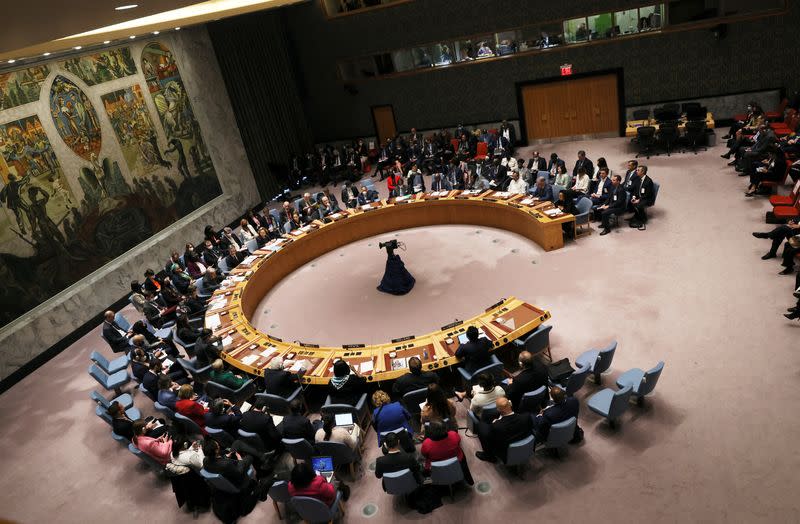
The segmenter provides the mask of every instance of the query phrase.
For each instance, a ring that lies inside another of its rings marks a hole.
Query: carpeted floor
[[[779,262],[759,260],[769,244],[750,235],[754,230],[767,230],[763,220],[766,200],[744,198],[745,181],[724,165],[721,146],[704,153],[655,157],[643,161],[662,188],[646,232],[623,227],[602,238],[596,232],[549,254],[513,234],[464,226],[451,226],[399,232],[410,249],[402,255],[419,282],[408,297],[385,297],[373,291],[384,265],[372,238],[324,256],[287,278],[265,299],[259,321],[280,335],[331,343],[384,340],[396,335],[428,332],[453,317],[469,316],[504,295],[513,294],[553,312],[552,346],[554,357],[571,357],[615,339],[620,343],[606,385],[630,367],[650,367],[660,360],[667,362],[656,391],[643,409],[632,405],[616,432],[585,409],[585,399],[601,388],[588,384],[579,394],[586,440],[559,459],[538,452],[524,479],[473,458],[478,442],[460,432],[479,489],[461,489],[430,515],[419,515],[384,493],[369,468],[378,452],[372,431],[367,436],[365,475],[352,483],[353,495],[346,505],[348,522],[368,521],[361,511],[374,510],[371,521],[411,520],[480,522],[527,517],[546,521],[655,522],[796,522],[800,520],[796,481],[800,458],[791,439],[800,432],[800,422],[790,413],[800,400],[799,322],[789,322],[780,315],[791,304],[794,277],[778,276]],[[0,483],[0,517],[21,522],[190,522],[193,517],[177,509],[170,486],[142,468],[135,457],[110,438],[108,426],[96,417],[88,393],[97,385],[86,373],[91,349],[108,352],[98,328],[0,397],[0,446],[6,450]],[[616,173],[630,155],[626,139],[605,139],[537,148],[545,154],[556,151],[572,165],[577,149],[585,149],[592,160],[603,155]],[[241,522],[278,522],[270,502],[261,504]],[[277,309],[288,301],[300,309],[302,320]],[[152,404],[140,394],[134,399],[145,414],[152,413]],[[464,427],[464,405],[459,405],[459,422]],[[198,521],[215,522],[207,512]],[[336,307],[324,307],[329,295]]]

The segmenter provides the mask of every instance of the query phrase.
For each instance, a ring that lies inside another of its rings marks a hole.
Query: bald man
[[[533,434],[533,421],[530,415],[514,413],[511,401],[504,397],[499,397],[496,402],[499,416],[490,424],[480,421],[476,429],[483,451],[476,452],[476,457],[481,460],[489,462],[495,462],[499,459],[505,463],[509,444],[523,439]]]
[[[548,376],[547,369],[545,365],[538,356],[533,355],[527,351],[521,351],[518,357],[518,362],[521,370],[518,374],[501,385],[505,390],[508,398],[514,405],[520,406],[522,397],[526,393],[531,392],[548,385]],[[538,412],[540,407],[538,405],[535,412]]]
[[[127,352],[130,348],[130,341],[134,334],[139,334],[147,337],[150,342],[159,340],[151,333],[147,329],[142,321],[138,321],[131,326],[129,330],[125,330],[115,321],[115,313],[109,310],[104,313],[104,321],[102,327],[102,335],[109,345],[113,352]]]

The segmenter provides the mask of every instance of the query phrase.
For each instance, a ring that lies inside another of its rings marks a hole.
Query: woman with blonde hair
[[[386,433],[393,432],[397,434],[404,449],[408,451],[414,449],[413,440],[413,429],[410,423],[411,415],[400,402],[392,402],[388,394],[382,390],[377,390],[372,396],[372,401],[375,408],[373,415],[373,424],[377,433],[379,446],[383,445],[383,437],[380,433]]]

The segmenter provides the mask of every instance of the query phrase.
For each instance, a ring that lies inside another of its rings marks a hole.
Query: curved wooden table
[[[259,249],[233,270],[220,289],[214,292],[205,319],[206,326],[223,339],[222,358],[234,367],[256,376],[262,376],[270,361],[277,356],[293,362],[295,372],[301,367],[307,369],[302,381],[312,384],[326,384],[332,375],[332,366],[336,359],[344,359],[370,381],[392,380],[407,372],[407,359],[415,355],[421,359],[425,370],[442,369],[460,362],[454,355],[459,345],[458,338],[471,325],[478,327],[496,349],[525,335],[550,318],[550,313],[512,297],[501,300],[473,318],[451,324],[427,335],[406,337],[375,345],[355,344],[331,347],[287,341],[256,330],[250,323],[250,318],[263,297],[282,279],[311,260],[344,245],[379,234],[408,228],[445,224],[471,224],[508,230],[529,238],[548,251],[563,247],[562,224],[575,221],[572,215],[554,215],[552,202],[538,203],[524,196],[490,191],[479,193],[452,191],[420,194],[409,198],[378,202],[332,215],[327,223],[317,221]]]

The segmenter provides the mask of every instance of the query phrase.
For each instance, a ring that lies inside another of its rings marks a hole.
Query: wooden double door
[[[528,142],[559,137],[620,133],[620,112],[618,92],[618,77],[616,73],[607,74],[571,79],[560,79],[555,81],[522,86],[520,93]]]

